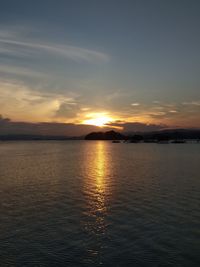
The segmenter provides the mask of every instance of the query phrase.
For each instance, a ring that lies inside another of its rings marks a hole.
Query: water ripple
[[[168,266],[181,267],[200,266],[199,250],[200,244],[200,212],[199,208],[200,200],[200,164],[199,145],[175,146],[158,146],[154,144],[129,145],[125,144],[116,145],[108,142],[80,142],[5,142],[0,144],[0,210],[1,214],[0,233],[0,252],[1,266],[43,266],[107,266]]]

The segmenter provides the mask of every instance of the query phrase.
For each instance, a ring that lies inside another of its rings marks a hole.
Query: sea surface
[[[0,142],[0,266],[34,267],[61,266],[77,267],[104,266],[148,266],[162,267],[166,266],[185,267],[200,266],[200,144],[116,144],[106,141],[33,141],[11,142]]]

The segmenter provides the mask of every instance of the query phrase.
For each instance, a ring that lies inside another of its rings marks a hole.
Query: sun
[[[108,117],[101,117],[97,118],[91,119],[85,121],[84,123],[91,125],[93,125],[101,127],[105,126],[110,120]]]
[[[94,113],[96,114],[91,114],[87,116],[91,118],[89,119],[87,119],[82,122],[85,124],[92,125],[102,127],[106,126],[107,124],[113,121],[113,119],[107,115],[104,115],[104,113]]]

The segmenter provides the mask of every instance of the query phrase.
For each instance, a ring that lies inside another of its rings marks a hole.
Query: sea
[[[0,266],[19,267],[58,267],[62,266],[77,267],[103,266],[122,267],[130,266],[159,267],[171,266],[178,267],[200,267],[200,144],[137,144],[115,143],[108,141],[83,141],[10,141],[0,142]]]

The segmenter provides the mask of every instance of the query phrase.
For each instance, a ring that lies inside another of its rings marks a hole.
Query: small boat
[[[118,140],[113,140],[112,143],[120,143],[120,141]]]
[[[174,140],[170,143],[177,144],[182,144],[187,142],[184,140]]]
[[[156,144],[169,144],[169,141],[167,140],[161,140],[156,142],[158,143]]]

